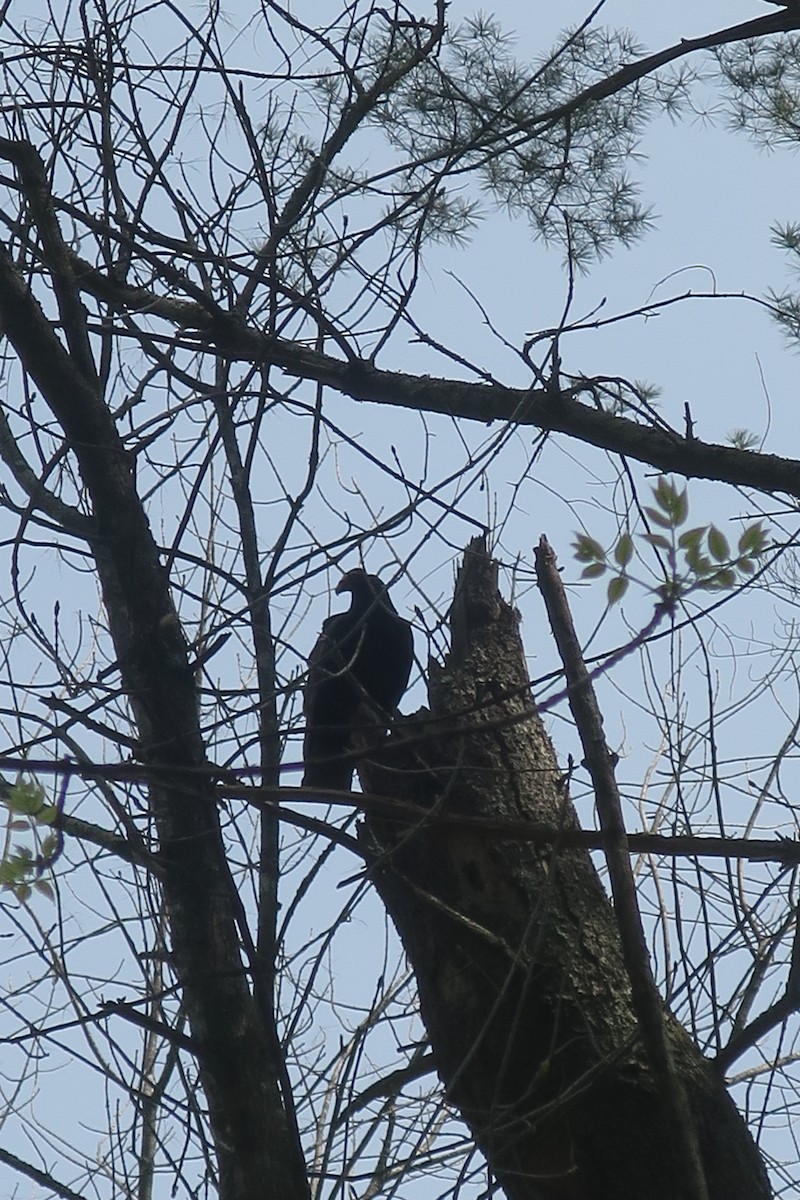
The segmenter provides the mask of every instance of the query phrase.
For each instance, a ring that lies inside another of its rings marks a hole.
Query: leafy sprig
[[[742,531],[734,554],[728,539],[715,524],[699,525],[679,532],[689,519],[689,504],[687,490],[662,475],[652,490],[655,503],[643,508],[652,529],[640,535],[640,539],[664,554],[665,579],[654,589],[662,605],[669,608],[694,590],[727,591],[755,572],[758,560],[767,548],[768,536],[761,522],[754,522]],[[626,529],[607,551],[596,538],[584,533],[577,534],[573,545],[577,561],[585,564],[580,578],[593,579],[612,573],[607,586],[608,605],[617,604],[625,595],[631,580],[629,569],[635,553],[634,538]]]
[[[40,827],[53,825],[58,815],[58,808],[46,802],[44,790],[35,780],[20,777],[12,786],[0,780],[0,800],[7,810],[6,838],[0,863],[0,888],[11,891],[20,902],[27,901],[34,890],[52,899],[53,893],[50,883],[42,877],[45,870],[52,866],[61,849],[61,835],[52,827],[42,834]],[[21,833],[29,834],[30,844],[12,843],[12,838]]]

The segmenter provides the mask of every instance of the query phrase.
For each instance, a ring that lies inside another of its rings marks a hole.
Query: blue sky
[[[772,644],[793,638],[791,605],[763,592],[729,607],[642,659],[632,659],[599,685],[609,741],[621,756],[620,771],[631,821],[671,822],[679,808],[662,726],[670,721],[690,748],[698,827],[715,828],[704,753],[709,689],[715,697],[725,809],[730,831],[742,831],[756,811],[766,828],[792,828],[791,814],[779,804],[758,810],[748,776],[762,782],[798,704],[791,663],[780,664],[772,692],[760,682],[777,666]],[[716,111],[716,121],[691,116],[675,124],[662,117],[644,132],[641,160],[631,166],[656,214],[656,228],[630,249],[619,249],[576,280],[573,316],[601,309],[605,317],[689,292],[746,293],[756,297],[789,281],[785,256],[770,244],[771,223],[798,219],[798,157],[789,149],[769,155],[726,127],[718,93],[710,83],[697,92],[697,107]],[[686,298],[646,321],[642,317],[562,339],[564,372],[625,376],[661,387],[660,412],[681,428],[685,402],[691,407],[698,437],[720,441],[737,425],[751,429],[775,451],[800,457],[798,358],[761,306],[744,299]],[[625,493],[619,467],[600,452],[554,437],[536,468],[529,468],[532,433],[511,431],[504,449],[463,502],[464,512],[501,530],[498,552],[510,568],[502,578],[506,590],[515,582],[532,678],[552,668],[554,655],[530,574],[532,548],[543,531],[559,552],[581,630],[587,638],[602,614],[603,584],[580,585],[568,544],[581,522],[602,540],[614,538]],[[492,324],[516,348],[535,330],[556,325],[564,306],[565,280],[561,251],[537,242],[523,220],[494,212],[479,226],[466,249],[438,246],[428,252],[414,314],[435,336],[513,385],[526,382],[520,363],[490,332],[469,292],[478,297]],[[312,504],[312,532],[324,540],[347,516],[367,526],[405,494],[387,484],[379,469],[395,448],[412,478],[421,476],[427,455],[429,479],[445,476],[466,460],[464,444],[449,422],[354,402],[328,392],[325,410],[354,436],[357,447],[333,446],[322,479],[333,505]],[[459,549],[475,527],[452,518],[443,539],[423,543],[417,525],[395,541],[370,545],[368,565],[388,576],[408,564],[392,593],[399,609],[411,616],[414,604],[446,606]],[[601,19],[633,30],[649,51],[772,10],[757,0],[663,5],[607,1]],[[340,928],[332,955],[345,1003],[360,1003],[375,983],[364,971],[364,946],[379,947],[385,931],[374,897]],[[584,5],[499,1],[493,9],[503,26],[517,30],[519,54],[540,55],[564,24],[586,16]],[[269,446],[275,460],[274,475],[264,463],[260,518],[268,546],[272,515],[268,488],[303,473],[309,426],[294,415],[276,412]],[[347,896],[336,887],[357,868],[342,855],[299,913],[295,938],[315,935]],[[593,639],[593,651],[610,650],[642,627],[652,609],[652,595],[636,586]],[[286,607],[287,629],[299,665],[329,604],[329,580],[320,576],[308,611]],[[734,522],[746,508],[744,499],[725,487],[694,483],[690,487],[693,518]],[[384,366],[446,375],[455,370],[447,360],[399,335],[382,361]],[[103,900],[79,881],[62,883],[69,916],[94,921],[90,907]],[[248,671],[248,647],[232,642],[209,669],[237,679]],[[153,523],[168,543],[175,519],[174,494],[166,491],[150,502]],[[562,755],[578,753],[575,734],[562,708],[547,716]],[[62,1117],[64,1091],[41,1088],[45,1128]],[[36,613],[45,629],[62,575],[38,592]],[[113,959],[119,990],[135,987],[137,966]],[[473,450],[499,432],[474,424],[461,432]],[[579,776],[575,793],[585,823],[595,823],[590,800]],[[451,23],[474,11],[464,0],[453,0],[447,12]],[[409,711],[425,701],[420,679],[402,706]],[[669,963],[663,940],[655,943],[658,970],[668,975]],[[64,630],[86,600],[75,592],[73,614],[64,601]],[[357,457],[358,446],[371,448],[379,464],[369,468]],[[783,783],[789,792],[796,779],[794,763],[786,763]],[[685,877],[672,882],[678,898],[691,894]],[[274,605],[278,620],[285,615],[281,596]],[[94,971],[93,945],[82,949]],[[356,477],[364,485],[361,496],[349,484]],[[647,471],[635,473],[646,494]],[[287,771],[287,786],[300,781]]]

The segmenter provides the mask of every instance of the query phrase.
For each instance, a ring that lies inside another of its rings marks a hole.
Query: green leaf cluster
[[[54,893],[49,882],[42,877],[44,870],[52,865],[60,850],[60,837],[54,829],[41,836],[37,827],[52,825],[58,814],[57,808],[46,802],[44,790],[36,781],[20,777],[14,785],[4,785],[0,792],[0,798],[8,813],[5,842],[0,860],[0,888],[11,891],[19,902],[27,901],[34,890],[52,900]],[[12,838],[19,833],[28,833],[33,844],[12,843]]]
[[[756,571],[757,561],[767,548],[767,534],[760,521],[747,526],[741,534],[734,553],[727,537],[713,524],[683,529],[689,519],[689,503],[687,490],[662,475],[652,490],[654,503],[643,508],[651,529],[639,537],[662,554],[666,578],[655,590],[662,604],[670,607],[693,590],[727,591]],[[634,557],[634,541],[630,532],[626,529],[607,551],[598,540],[585,533],[578,533],[573,544],[576,560],[585,565],[580,578],[591,579],[612,573],[607,586],[607,601],[610,606],[619,602],[627,591],[630,581],[628,569]]]

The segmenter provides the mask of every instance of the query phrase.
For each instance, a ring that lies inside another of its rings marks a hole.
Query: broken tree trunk
[[[393,736],[358,768],[366,790],[417,804],[427,814],[415,823],[367,815],[361,833],[376,884],[398,929],[417,978],[422,1013],[449,1102],[459,1109],[510,1200],[695,1200],[684,1164],[678,1161],[661,1093],[639,1035],[614,912],[586,850],[544,848],[454,821],[459,816],[539,822],[568,831],[578,823],[550,742],[531,698],[517,615],[499,596],[496,566],[479,540],[469,546],[457,582],[451,618],[451,650],[443,665],[431,663],[428,713],[402,721]],[[718,1075],[666,1008],[668,1035],[712,1200],[761,1200],[772,1195],[760,1154]]]

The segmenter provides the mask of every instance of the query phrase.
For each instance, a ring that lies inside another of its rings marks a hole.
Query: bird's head
[[[368,590],[368,582],[369,578],[363,568],[354,568],[347,572],[339,581],[335,589],[336,594],[340,594],[348,592],[355,594],[359,592]]]
[[[383,590],[380,580],[375,576],[369,576],[364,569],[359,567],[350,570],[341,578],[336,587],[336,595],[349,592],[356,597],[363,596],[373,598]]]
[[[390,607],[390,602],[384,585],[378,576],[368,574],[363,568],[359,567],[349,571],[341,578],[336,587],[336,595],[348,592],[353,596],[353,608],[365,608],[374,604],[376,600]]]

